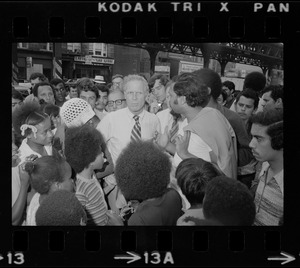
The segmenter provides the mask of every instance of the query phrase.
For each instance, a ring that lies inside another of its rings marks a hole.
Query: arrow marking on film
[[[114,259],[127,259],[130,260],[126,262],[129,263],[139,260],[140,259],[141,259],[140,255],[137,254],[132,252],[125,252],[130,255],[132,256],[124,255],[115,256]]]
[[[295,260],[295,258],[293,256],[283,252],[281,252],[281,256],[282,255],[286,257],[276,257],[268,258],[268,260],[278,260],[285,261],[280,264],[283,265],[290,262]]]

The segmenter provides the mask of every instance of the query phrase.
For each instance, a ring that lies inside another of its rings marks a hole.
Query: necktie
[[[141,139],[141,127],[139,121],[139,117],[140,116],[136,115],[133,117],[135,121],[135,124],[132,130],[131,135],[131,141],[137,141]]]
[[[175,139],[177,135],[179,128],[178,119],[176,119],[174,118],[170,132],[170,139],[171,143],[175,143]]]

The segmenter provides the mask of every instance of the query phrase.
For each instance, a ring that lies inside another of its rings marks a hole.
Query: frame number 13
[[[23,253],[14,253],[14,254],[10,252],[7,254],[8,260],[8,264],[12,264],[13,263],[17,265],[20,265],[24,263],[25,262],[24,255]]]

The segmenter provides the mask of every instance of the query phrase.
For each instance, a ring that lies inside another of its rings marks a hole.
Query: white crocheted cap
[[[89,103],[82,99],[78,98],[71,98],[70,100],[66,101],[63,105],[60,110],[60,116],[62,120],[66,125],[68,127],[72,127],[81,126],[87,122],[89,120],[95,115],[95,113]]]

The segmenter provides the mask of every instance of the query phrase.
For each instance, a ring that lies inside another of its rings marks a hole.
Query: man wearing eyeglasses
[[[119,90],[115,90],[115,91],[110,92],[108,96],[107,109],[108,112],[112,112],[123,108],[127,107],[127,105],[125,97],[123,92]]]

